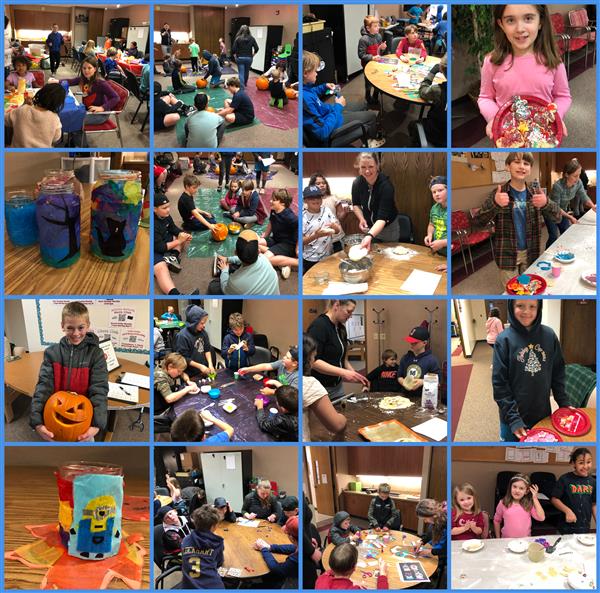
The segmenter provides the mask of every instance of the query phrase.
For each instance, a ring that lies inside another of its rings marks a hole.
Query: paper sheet
[[[236,462],[235,455],[227,455],[225,456],[226,468],[228,470],[235,470],[236,468]]]
[[[127,372],[122,375],[121,379],[121,383],[129,385],[135,385],[142,388],[150,389],[150,377],[134,373]]]
[[[415,269],[411,273],[401,286],[400,288],[404,291],[421,295],[433,295],[442,277],[440,274],[437,274]]]
[[[262,160],[262,164],[265,166],[269,166],[275,163],[275,159],[271,157],[267,158],[263,158]]]
[[[437,418],[433,418],[425,422],[416,426],[412,427],[412,430],[436,441],[441,441],[447,437],[447,421]]]
[[[237,522],[238,525],[242,526],[255,528],[259,526],[260,522],[259,520],[248,520],[244,518],[239,518]]]
[[[329,282],[328,286],[323,290],[322,294],[327,295],[341,295],[350,294],[363,293],[368,291],[368,283],[359,283],[355,284],[342,282]]]
[[[137,386],[127,385],[122,385],[117,383],[109,382],[109,387],[108,398],[119,401],[123,401],[129,403],[139,403],[139,389]]]

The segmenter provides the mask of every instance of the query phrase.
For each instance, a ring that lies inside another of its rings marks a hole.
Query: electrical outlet
[[[379,339],[379,335],[378,333],[374,333],[373,336],[374,340],[378,340]]]
[[[386,340],[386,334],[384,333],[380,333],[380,340]]]

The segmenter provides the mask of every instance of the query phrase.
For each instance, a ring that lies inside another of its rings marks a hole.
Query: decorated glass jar
[[[31,246],[38,242],[38,230],[36,218],[36,203],[34,198],[31,193],[24,190],[15,190],[8,193],[5,202],[5,213],[6,227],[9,239],[14,246],[19,247]]]
[[[140,172],[128,170],[107,170],[100,173],[99,178],[93,186],[91,200],[91,250],[94,255],[101,259],[108,261],[120,261],[129,258],[134,251],[140,217],[142,210],[143,198]]]
[[[72,171],[48,170],[41,182],[41,189],[36,201],[36,217],[39,234],[40,253],[43,263],[56,268],[65,268],[78,261],[80,254],[80,214],[81,200],[79,195],[74,188],[74,175]]]

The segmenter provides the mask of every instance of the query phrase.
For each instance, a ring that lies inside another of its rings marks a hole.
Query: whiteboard
[[[263,67],[265,63],[266,53],[266,46],[268,27],[266,26],[251,26],[249,27],[251,35],[256,39],[259,50],[254,56],[251,69],[263,72]]]
[[[362,70],[362,66],[358,54],[358,41],[361,35],[360,33],[361,29],[364,25],[364,18],[369,12],[369,5],[365,4],[355,5],[349,4],[343,6],[344,12],[344,18],[346,41],[346,54],[347,74],[350,76]]]
[[[127,34],[127,43],[126,47],[130,47],[132,41],[135,41],[137,44],[138,50],[144,54],[149,35],[149,26],[129,26]]]
[[[149,328],[150,316],[148,299],[81,299],[77,301],[85,304],[89,311],[90,321],[90,330],[96,334],[100,340],[110,339],[114,346],[116,352],[128,353],[149,354]],[[36,299],[36,305],[37,323],[40,343],[44,346],[48,346],[59,341],[65,335],[61,328],[61,317],[63,307],[74,299]]]

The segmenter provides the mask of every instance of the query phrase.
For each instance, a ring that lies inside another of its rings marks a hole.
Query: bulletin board
[[[484,462],[510,464],[521,466],[528,463],[569,464],[568,460],[568,456],[575,446],[548,446],[526,447],[512,447],[482,446],[480,447],[455,447],[452,451],[452,462]],[[521,458],[508,459],[506,453],[507,448],[523,451],[529,451],[531,456],[531,461]],[[544,452],[548,454],[546,460],[540,459],[536,451]]]
[[[504,152],[454,152],[451,157],[452,175],[452,188],[457,189],[484,186],[488,186],[494,184],[504,183],[510,179],[509,175],[505,170],[504,162],[508,153]]]
[[[88,308],[90,317],[90,331],[94,332],[100,340],[110,339],[116,352],[126,353],[149,354],[149,305],[147,300],[119,299],[100,299],[88,300],[82,299],[78,301],[82,303]],[[61,328],[61,316],[63,307],[74,299],[36,299],[37,320],[40,342],[43,346],[47,346],[58,342],[65,335]]]

